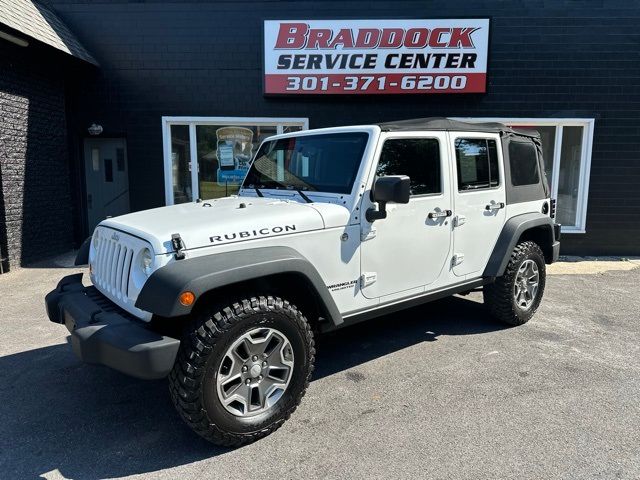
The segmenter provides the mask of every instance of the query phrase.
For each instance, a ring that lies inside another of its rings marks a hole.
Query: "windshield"
[[[368,140],[368,132],[348,132],[342,133],[311,135],[279,139],[263,143],[254,160],[245,179],[243,187],[248,188],[284,189],[314,191],[346,194],[350,193]]]

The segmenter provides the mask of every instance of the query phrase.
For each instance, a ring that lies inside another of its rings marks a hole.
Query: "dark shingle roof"
[[[525,130],[513,129],[503,124],[495,122],[476,123],[472,122],[464,122],[442,117],[430,117],[381,123],[377,125],[384,131],[419,131],[423,130],[456,131],[491,132],[492,133],[511,133],[531,137],[539,137],[538,133],[531,130]]]
[[[45,5],[31,0],[0,0],[0,23],[20,32],[25,35],[85,61],[98,65],[97,61],[90,54],[79,42],[64,23],[60,20],[56,14]]]

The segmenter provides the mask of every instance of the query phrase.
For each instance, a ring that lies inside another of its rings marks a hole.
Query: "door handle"
[[[452,210],[442,210],[444,211],[436,212],[431,212],[428,214],[428,218],[431,219],[446,217],[448,217],[452,216]]]
[[[486,205],[485,209],[488,210],[488,211],[501,209],[505,207],[505,203],[503,202],[497,202],[499,203],[495,203]]]

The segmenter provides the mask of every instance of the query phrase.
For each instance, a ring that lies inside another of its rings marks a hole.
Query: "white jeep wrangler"
[[[539,138],[535,132],[517,131],[500,124],[476,124],[433,118],[372,125],[311,130],[269,137],[259,148],[238,196],[164,207],[104,220],[81,248],[76,264],[88,264],[92,286],[82,286],[82,273],[65,277],[45,299],[50,320],[67,326],[74,351],[85,362],[105,365],[138,378],[169,378],[171,397],[183,420],[205,439],[227,446],[240,445],[272,433],[292,414],[305,392],[315,363],[314,337],[322,332],[447,296],[483,287],[485,303],[496,318],[514,326],[529,321],[540,303],[545,285],[545,266],[558,258],[560,225],[554,223],[554,209],[544,171]]]

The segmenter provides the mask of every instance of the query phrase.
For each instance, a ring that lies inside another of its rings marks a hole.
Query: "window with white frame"
[[[265,138],[273,135],[306,129],[308,128],[308,118],[186,117],[162,117],[164,151],[165,199],[167,205],[192,201],[199,198],[206,199],[218,198],[237,193],[254,153]]]
[[[551,197],[557,200],[556,221],[561,224],[563,233],[584,233],[586,229],[586,219],[589,179],[594,126],[594,119],[486,118],[460,118],[466,121],[482,121],[499,122],[512,127],[522,129],[532,129],[540,132],[546,173],[551,190]]]

